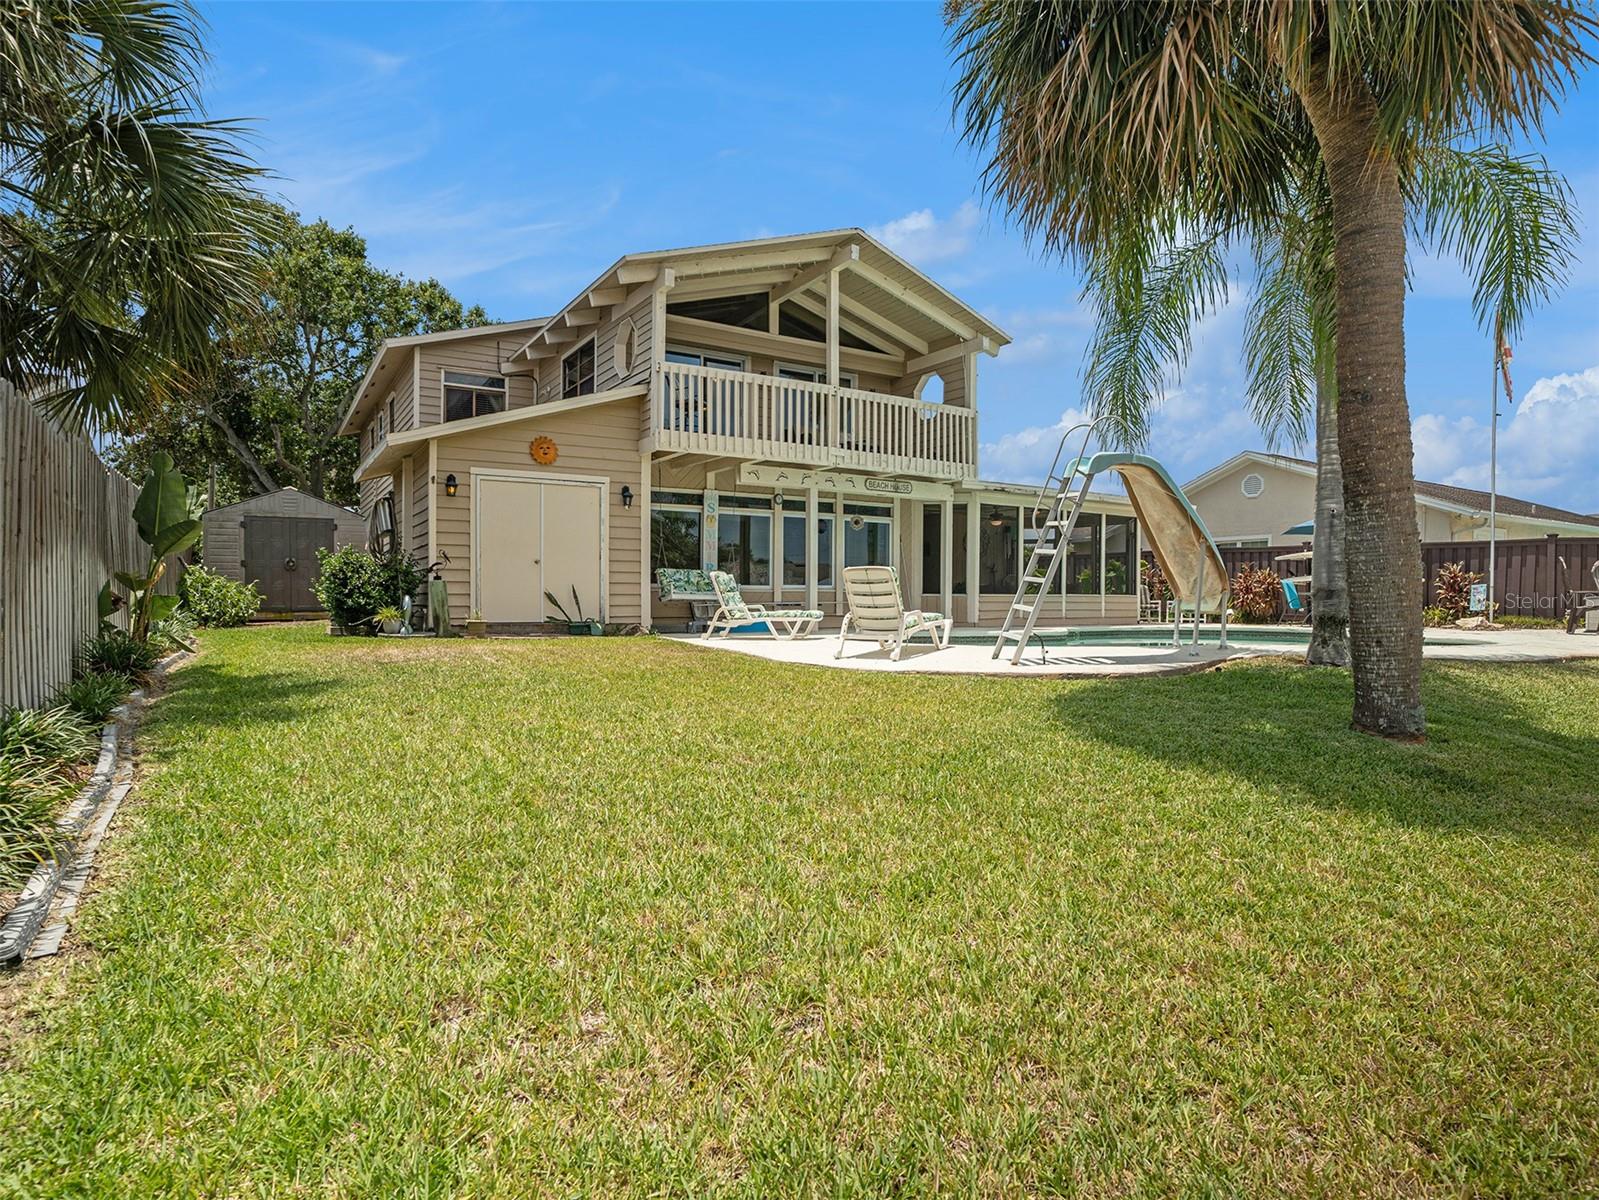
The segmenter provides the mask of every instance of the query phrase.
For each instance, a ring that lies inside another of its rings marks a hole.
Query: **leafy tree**
[[[337,230],[322,220],[307,225],[280,211],[266,254],[263,287],[251,317],[222,331],[209,371],[177,403],[164,407],[143,434],[117,445],[112,452],[120,466],[135,467],[157,450],[169,452],[190,474],[202,479],[213,463],[219,464],[221,498],[236,498],[289,485],[340,504],[356,500],[353,471],[358,455],[355,439],[334,436],[343,411],[383,339],[487,323],[483,309],[463,307],[437,280],[411,281],[370,264],[364,240],[351,229]]]
[[[204,59],[198,20],[187,5],[146,0],[0,0],[0,375],[25,389],[47,411],[68,424],[101,431],[127,428],[165,399],[210,350],[214,326],[247,310],[258,292],[259,244],[266,213],[255,187],[259,172],[238,149],[236,123],[202,118],[198,87]]]
[[[1356,728],[1388,736],[1417,737],[1426,729],[1420,689],[1422,577],[1413,496],[1411,437],[1404,379],[1404,310],[1408,164],[1418,154],[1467,134],[1507,137],[1532,132],[1592,54],[1589,45],[1599,23],[1579,0],[1487,0],[1400,4],[1371,0],[1303,0],[1299,3],[1080,0],[1039,5],[1018,0],[953,0],[949,13],[960,73],[955,92],[966,138],[988,152],[987,183],[1000,202],[1051,249],[1090,262],[1127,227],[1157,229],[1164,244],[1179,244],[1185,228],[1243,233],[1269,228],[1293,208],[1296,183],[1324,177],[1331,212],[1338,435],[1342,465]]]

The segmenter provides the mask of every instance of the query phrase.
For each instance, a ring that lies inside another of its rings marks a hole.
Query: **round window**
[[[1264,480],[1260,474],[1251,472],[1242,478],[1241,485],[1241,491],[1244,496],[1252,499],[1261,495],[1264,490]]]
[[[614,370],[618,376],[625,376],[631,369],[634,360],[636,335],[634,326],[631,320],[626,320],[616,330],[613,345]]]

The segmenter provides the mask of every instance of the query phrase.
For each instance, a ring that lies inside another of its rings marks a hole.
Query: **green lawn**
[[[1175,679],[1065,682],[897,676],[790,667],[653,640],[400,643],[326,638],[307,627],[209,633],[141,734],[147,774],[121,815],[68,955],[16,982],[0,1079],[0,1194],[38,1196],[1006,1195],[1592,1193],[1599,1189],[1599,664],[1430,669],[1428,744],[1390,745],[1347,732],[1348,676],[1270,663]]]

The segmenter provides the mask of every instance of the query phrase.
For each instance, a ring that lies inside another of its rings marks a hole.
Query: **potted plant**
[[[574,585],[572,592],[572,597],[576,615],[569,613],[558,599],[549,591],[545,591],[545,598],[555,609],[566,623],[569,635],[580,636],[600,636],[604,630],[598,621],[584,617],[580,598]]]
[[[486,623],[480,610],[475,609],[471,613],[466,623],[466,636],[474,638],[483,638],[487,636]]]
[[[404,615],[400,609],[390,604],[379,608],[372,619],[382,633],[391,635],[399,633],[403,624]]]

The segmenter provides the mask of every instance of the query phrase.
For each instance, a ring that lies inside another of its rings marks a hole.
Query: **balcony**
[[[877,393],[724,369],[667,363],[658,365],[651,396],[653,440],[656,449],[948,479],[965,479],[976,475],[976,415],[974,410]]]

